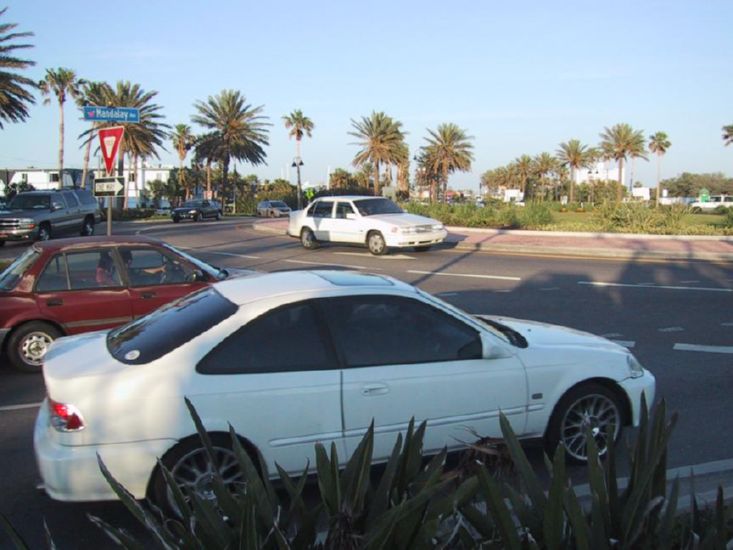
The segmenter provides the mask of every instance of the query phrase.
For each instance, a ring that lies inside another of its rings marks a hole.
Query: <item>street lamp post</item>
[[[291,166],[296,168],[297,176],[297,209],[300,210],[302,209],[302,200],[301,177],[301,173],[300,169],[304,164],[300,156],[295,157]]]

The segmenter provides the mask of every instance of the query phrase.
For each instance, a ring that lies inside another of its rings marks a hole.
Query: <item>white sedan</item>
[[[602,453],[619,437],[622,426],[638,424],[643,393],[650,404],[654,399],[655,379],[626,348],[600,337],[567,328],[507,318],[470,315],[410,285],[385,276],[333,271],[293,271],[251,276],[217,283],[115,330],[63,338],[55,341],[45,359],[44,374],[47,396],[35,424],[34,447],[45,490],[53,498],[65,501],[87,501],[117,498],[98,469],[97,455],[136,498],[150,497],[164,508],[174,508],[156,461],[160,457],[180,486],[212,497],[204,451],[183,399],[187,396],[195,406],[216,449],[222,470],[236,462],[228,432],[230,424],[249,452],[260,451],[272,473],[276,463],[293,475],[315,464],[314,443],[335,444],[342,461],[352,453],[371,422],[375,423],[374,457],[386,461],[399,432],[405,432],[410,418],[428,422],[423,446],[427,454],[458,447],[473,434],[500,437],[499,416],[502,411],[522,438],[543,438],[549,447],[562,443],[573,460],[586,460],[588,433],[594,436]],[[239,481],[236,467],[224,474],[228,484]]]
[[[412,247],[418,251],[428,250],[433,244],[441,243],[447,237],[447,232],[441,222],[427,217],[406,213],[391,200],[380,197],[357,196],[338,196],[318,198],[304,209],[291,213],[288,230],[288,235],[300,239],[303,246],[308,249],[316,248],[319,242],[333,242],[359,244],[365,244],[373,255],[385,254],[389,248],[403,248]]]

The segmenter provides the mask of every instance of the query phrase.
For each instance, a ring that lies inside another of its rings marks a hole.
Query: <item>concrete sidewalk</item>
[[[517,254],[628,259],[695,260],[725,262],[733,262],[733,237],[640,235],[636,234],[550,232],[536,231],[483,229],[448,226],[449,235],[443,245],[462,250],[494,252],[505,254]],[[264,219],[253,222],[254,229],[282,235],[286,234],[288,221],[279,219]]]

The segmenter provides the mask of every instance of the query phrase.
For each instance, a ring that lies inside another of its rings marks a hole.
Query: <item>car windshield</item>
[[[25,272],[36,260],[40,256],[40,252],[33,248],[29,248],[7,267],[0,275],[0,290],[5,291],[13,289]]]
[[[185,208],[188,207],[196,207],[201,205],[201,202],[199,201],[185,201],[182,206]]]
[[[384,214],[400,214],[405,212],[400,207],[390,200],[385,198],[378,199],[369,199],[355,200],[354,204],[362,216],[366,216]]]
[[[19,194],[14,197],[9,204],[9,208],[18,210],[37,209],[50,209],[50,197],[47,195],[29,195]]]
[[[164,247],[183,257],[195,265],[200,269],[219,280],[225,279],[229,274],[224,270],[211,265],[172,246],[166,243]]]
[[[213,289],[209,287],[193,293],[162,307],[147,315],[111,331],[107,334],[107,347],[112,356],[119,361],[128,364],[145,364],[161,357],[213,327],[236,312],[238,307]]]
[[[287,208],[287,206],[284,202],[280,201],[271,201],[270,204],[272,207],[283,208]]]

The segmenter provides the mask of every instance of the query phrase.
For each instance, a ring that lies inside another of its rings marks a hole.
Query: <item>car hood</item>
[[[192,210],[196,210],[200,207],[193,206],[191,207],[179,207],[172,209],[172,212],[188,212]]]
[[[364,219],[373,220],[377,220],[384,223],[401,227],[415,226],[420,225],[442,225],[442,223],[434,219],[423,216],[407,213],[403,213],[401,214],[382,214],[367,216]]]
[[[29,216],[41,212],[47,212],[49,209],[11,209],[7,208],[0,209],[0,217],[21,217],[25,214]]]
[[[485,315],[477,315],[476,317],[505,325],[522,335],[527,341],[529,347],[557,348],[562,347],[585,347],[597,350],[601,348],[614,351],[622,351],[626,352],[626,348],[605,338],[586,332],[562,326],[534,321],[517,319],[508,317]]]

